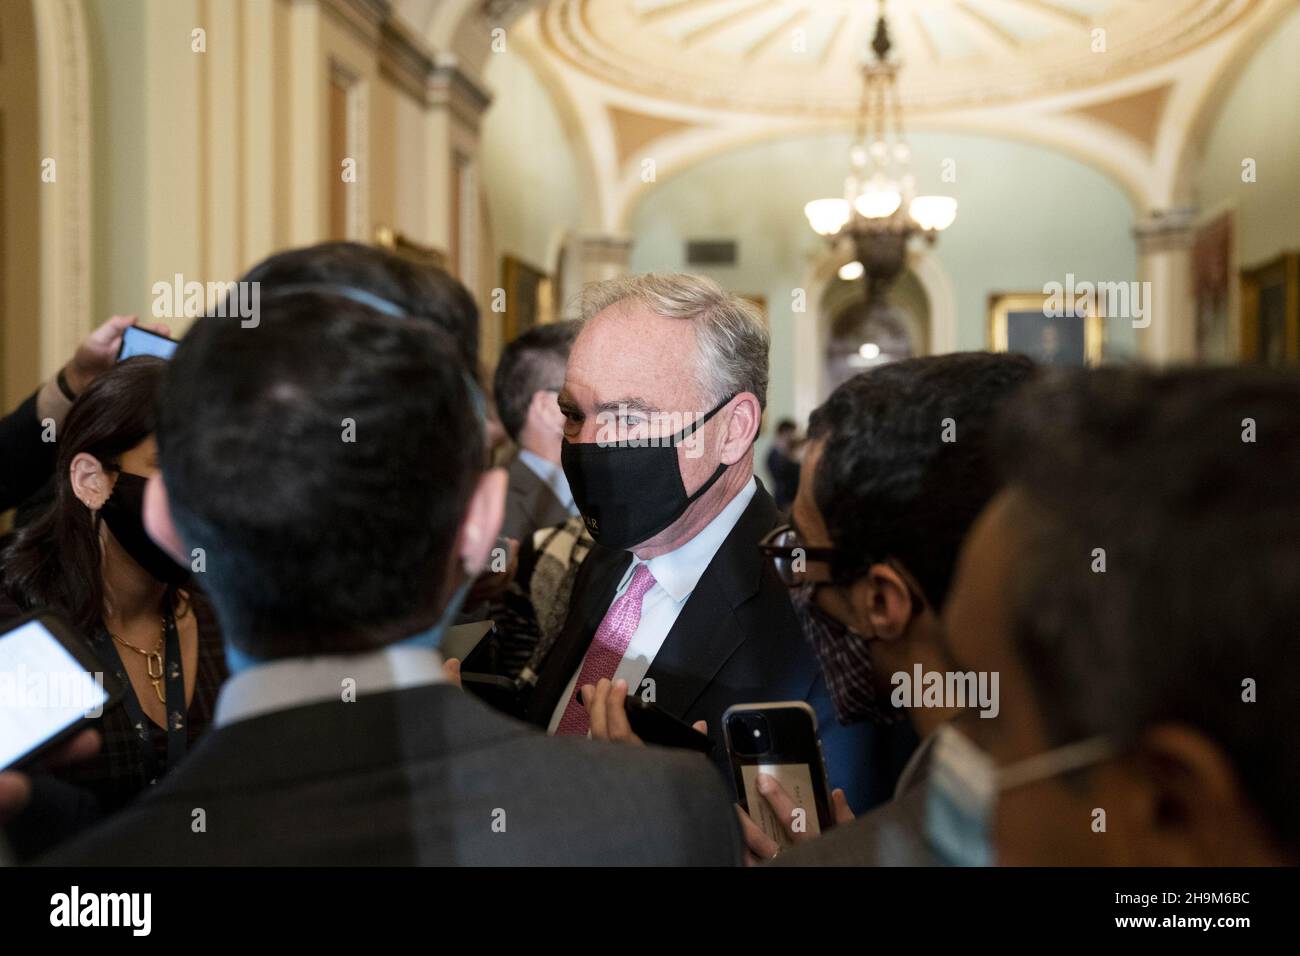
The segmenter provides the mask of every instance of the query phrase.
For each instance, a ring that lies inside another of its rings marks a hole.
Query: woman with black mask
[[[190,581],[189,569],[177,564],[148,538],[142,523],[143,487],[157,468],[155,439],[156,403],[167,364],[160,359],[141,357],[126,360],[94,381],[74,403],[58,436],[59,451],[53,500],[44,514],[22,531],[4,556],[0,621],[37,608],[55,609],[69,620],[107,672],[117,673],[128,690],[124,704],[106,712],[98,723],[105,743],[95,758],[58,771],[59,776],[92,792],[105,814],[120,808],[175,765],[211,722],[218,689],[228,673],[212,608]]]

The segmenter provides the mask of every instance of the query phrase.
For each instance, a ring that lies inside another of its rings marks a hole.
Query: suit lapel
[[[774,526],[779,514],[760,480],[755,495],[697,583],[646,674],[654,681],[657,706],[682,719],[728,660],[745,641],[748,634],[737,611],[761,589],[764,560],[756,544]]]
[[[546,726],[569,680],[580,664],[612,600],[620,580],[633,559],[631,553],[603,548],[597,544],[588,555],[575,581],[572,593],[574,597],[564,628],[549,655],[529,700],[526,712],[528,721]]]

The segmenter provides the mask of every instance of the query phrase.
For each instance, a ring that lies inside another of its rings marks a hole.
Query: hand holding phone
[[[793,845],[791,831],[816,835],[834,824],[826,772],[819,741],[815,714],[805,702],[794,701],[733,705],[723,714],[723,729],[739,802],[752,821],[777,847]],[[789,798],[790,806],[781,800],[775,801],[789,820],[779,819],[776,811],[759,790],[759,774],[773,778]]]
[[[123,331],[122,342],[117,358],[118,362],[139,355],[149,355],[170,360],[179,344],[176,340],[136,325],[130,325]]]

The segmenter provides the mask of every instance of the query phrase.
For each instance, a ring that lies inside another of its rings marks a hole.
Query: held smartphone
[[[711,739],[688,724],[642,698],[640,694],[630,694],[627,699],[626,710],[630,728],[644,742],[661,746],[690,749],[709,755],[715,748]]]
[[[5,626],[0,636],[0,770],[21,766],[83,729],[88,721],[121,702],[125,690],[111,673],[105,673],[64,620],[54,615],[37,613]]]
[[[832,825],[828,781],[813,709],[801,701],[734,704],[723,713],[723,730],[740,804],[757,825],[782,847],[792,845],[787,830],[757,789],[756,780],[760,772],[775,778],[805,814],[802,824],[808,834],[817,834]]]
[[[117,358],[118,362],[139,355],[148,355],[170,360],[179,344],[177,341],[137,326],[131,325],[125,330]]]

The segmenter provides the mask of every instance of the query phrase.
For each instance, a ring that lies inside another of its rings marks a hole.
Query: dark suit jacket
[[[507,466],[508,482],[504,519],[501,534],[526,544],[534,531],[563,523],[570,515],[564,504],[560,502],[547,484],[516,454]]]
[[[178,768],[142,798],[97,829],[60,848],[42,862],[63,865],[405,865],[409,864],[532,865],[605,864],[632,865],[732,865],[741,855],[737,821],[716,771],[696,754],[543,737],[535,729],[495,713],[452,685],[438,684],[361,697],[356,702],[328,701],[235,722],[210,733]],[[206,832],[195,832],[196,810],[202,809]]]
[[[0,419],[0,512],[13,507],[41,488],[54,470],[57,453],[57,443],[42,441],[42,425],[37,417],[36,406],[37,395],[33,394],[14,411]]]
[[[865,724],[843,726],[836,721],[833,705],[812,650],[799,625],[788,593],[756,545],[781,519],[771,497],[759,481],[758,490],[688,598],[646,676],[654,680],[657,706],[688,723],[704,719],[715,744],[714,756],[729,779],[731,774],[722,737],[721,715],[732,704],[785,700],[806,701],[816,712],[831,784],[842,788],[856,812],[886,801],[916,741],[908,725],[884,729]],[[594,546],[575,579],[569,618],[523,707],[526,720],[546,727],[565,689],[582,660],[632,558],[631,553]]]

